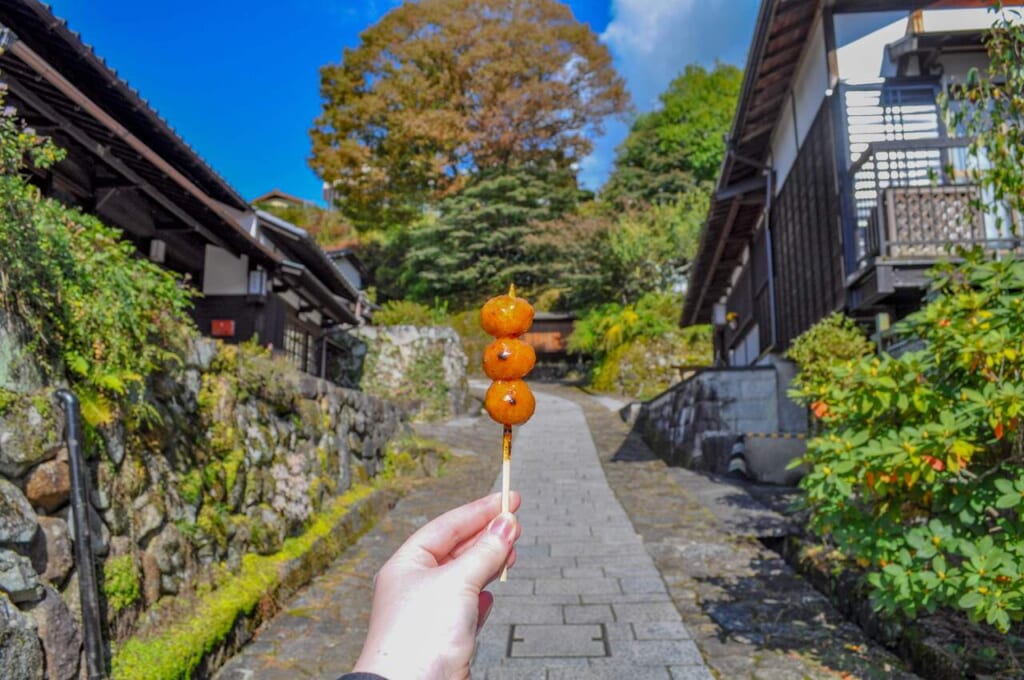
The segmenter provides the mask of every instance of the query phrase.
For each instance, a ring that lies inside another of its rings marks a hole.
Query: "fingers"
[[[498,574],[511,557],[514,542],[518,538],[521,528],[513,514],[509,513],[502,513],[491,522],[477,540],[458,557],[446,566],[452,573],[454,577],[478,592]]]
[[[492,608],[494,600],[493,595],[487,591],[481,591],[478,597],[478,607],[477,632],[478,634],[486,622]]]
[[[465,550],[468,546],[473,544],[489,523],[500,511],[500,493],[495,493],[454,509],[436,518],[421,528],[410,537],[398,552],[403,553],[409,552],[416,557],[435,564],[442,564],[457,549]],[[521,498],[518,492],[512,492],[510,496],[510,510],[514,512],[520,506]]]

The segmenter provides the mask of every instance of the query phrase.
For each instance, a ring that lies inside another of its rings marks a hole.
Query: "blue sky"
[[[153,106],[218,171],[248,199],[275,187],[308,199],[320,200],[320,183],[305,162],[309,153],[308,129],[320,109],[318,66],[339,60],[344,47],[357,45],[359,32],[379,19],[397,0],[89,0],[50,0],[51,8]],[[744,62],[759,0],[568,0],[577,18],[597,32],[610,49],[640,112],[657,105],[657,95],[687,63]],[[582,164],[580,176],[586,187],[597,188],[605,179],[614,158],[614,149],[629,129],[625,122],[610,121],[592,156]]]

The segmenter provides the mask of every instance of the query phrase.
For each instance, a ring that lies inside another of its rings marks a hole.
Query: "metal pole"
[[[59,389],[55,396],[66,415],[66,442],[68,447],[71,481],[72,516],[75,532],[75,560],[78,568],[87,671],[87,680],[102,680],[106,677],[96,574],[88,518],[88,490],[84,458],[82,452],[79,399],[67,389]]]

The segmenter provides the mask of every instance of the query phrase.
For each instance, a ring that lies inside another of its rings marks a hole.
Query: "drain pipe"
[[[87,680],[102,680],[106,678],[96,573],[92,549],[92,540],[88,519],[88,506],[89,500],[85,462],[82,450],[80,404],[78,398],[68,389],[60,389],[54,394],[66,416],[66,440],[69,456],[71,483],[72,516],[75,533],[75,560],[78,567],[87,672]]]

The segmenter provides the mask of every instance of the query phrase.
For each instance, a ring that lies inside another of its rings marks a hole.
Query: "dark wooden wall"
[[[819,110],[794,164],[775,200],[771,213],[777,323],[777,351],[784,351],[793,339],[829,313],[842,308],[845,303],[845,291],[840,207],[836,169],[835,141],[830,98],[827,98]]]
[[[211,324],[214,319],[233,319],[235,323],[235,336],[223,340],[233,343],[245,342],[256,335],[261,344],[281,348],[283,344],[288,305],[277,295],[269,294],[264,301],[254,301],[244,296],[209,296],[197,298],[193,308],[192,315],[201,333],[205,335],[211,335]]]

